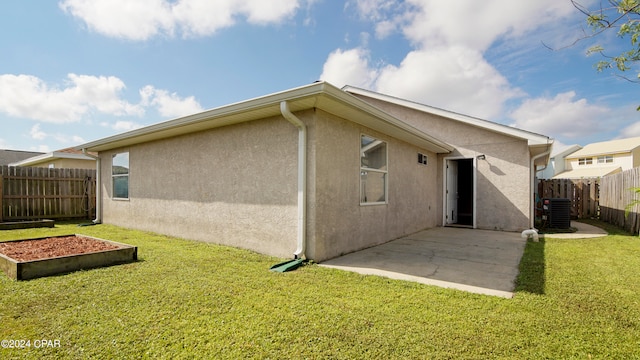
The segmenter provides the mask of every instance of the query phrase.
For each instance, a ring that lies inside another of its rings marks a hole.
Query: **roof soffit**
[[[411,101],[355,87],[345,86],[343,90],[350,93],[368,97],[402,106],[460,122],[505,135],[527,140],[529,145],[548,145],[554,141],[546,136],[528,131],[496,123],[490,121],[437,108]]]
[[[287,101],[292,112],[300,111],[313,108],[319,108],[325,111],[427,149],[439,153],[452,151],[452,147],[406,124],[363,101],[325,82],[319,82],[309,85],[217,108],[200,113],[176,119],[163,122],[80,145],[76,149],[85,149],[93,151],[103,151],[190,133],[255,120],[281,115],[279,106],[281,101]]]

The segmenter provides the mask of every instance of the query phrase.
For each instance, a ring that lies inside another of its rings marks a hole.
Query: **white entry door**
[[[456,160],[447,160],[446,167],[446,202],[445,217],[447,225],[458,223],[458,163]]]

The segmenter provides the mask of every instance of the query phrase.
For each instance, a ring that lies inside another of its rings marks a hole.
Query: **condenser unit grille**
[[[548,215],[548,227],[558,229],[570,229],[571,200],[563,198],[554,198],[552,199],[544,199],[543,202],[545,211]]]

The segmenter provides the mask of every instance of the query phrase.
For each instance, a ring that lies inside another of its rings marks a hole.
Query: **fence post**
[[[3,222],[3,214],[4,210],[3,197],[4,188],[3,187],[3,177],[0,173],[0,223]]]

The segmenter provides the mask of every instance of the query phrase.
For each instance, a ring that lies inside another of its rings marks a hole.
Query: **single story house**
[[[91,169],[92,170],[96,169],[96,160],[93,154],[85,155],[79,150],[72,148],[63,149],[47,153],[41,153],[34,156],[11,163],[10,166],[34,167],[57,168]]]
[[[0,166],[6,165],[26,159],[35,156],[42,155],[42,152],[23,151],[17,150],[12,150],[0,149]]]
[[[519,231],[532,227],[533,201],[532,192],[536,166],[546,164],[553,142],[548,137],[355,88],[340,89],[326,82],[314,83],[145,127],[80,145],[75,149],[96,152],[98,164],[98,201],[96,221],[243,248],[278,257],[304,257],[320,261],[389,241],[430,227],[452,225],[501,230]]]
[[[593,143],[589,144],[565,157],[565,171],[559,173],[552,178],[556,179],[563,179],[598,178],[604,176],[614,174],[640,166],[640,137],[633,137],[631,138],[619,139]]]

